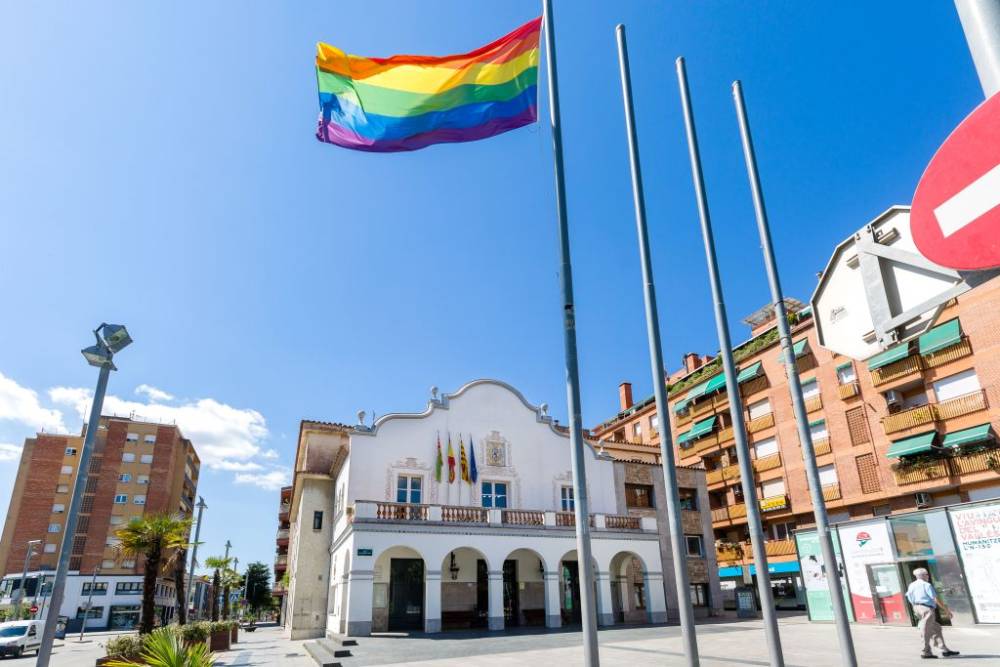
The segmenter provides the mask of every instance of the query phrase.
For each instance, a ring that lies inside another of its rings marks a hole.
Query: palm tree
[[[168,513],[157,513],[134,518],[124,527],[117,530],[115,534],[120,541],[116,548],[118,560],[144,558],[144,570],[142,608],[139,630],[140,634],[148,634],[153,630],[155,617],[155,596],[156,582],[162,566],[170,566],[182,550],[186,548],[191,521]]]
[[[212,586],[211,615],[212,621],[219,621],[219,613],[218,598],[221,587],[221,571],[228,570],[232,559],[227,557],[215,557],[206,558],[205,565],[214,570]]]
[[[223,599],[222,614],[223,620],[228,620],[230,612],[230,593],[233,588],[238,588],[241,584],[241,575],[236,571],[232,569],[227,569],[221,573],[221,581],[223,588]]]
[[[178,625],[184,626],[187,622],[188,600],[188,596],[185,590],[185,570],[187,562],[187,548],[181,550],[177,558],[175,558],[173,575],[176,599],[177,617]]]

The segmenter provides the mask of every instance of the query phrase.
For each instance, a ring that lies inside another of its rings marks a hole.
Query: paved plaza
[[[510,634],[451,632],[432,635],[384,635],[359,639],[351,657],[340,659],[344,667],[368,665],[417,665],[464,666],[543,665],[550,667],[581,664],[582,656],[578,631],[525,631]],[[601,664],[606,667],[684,664],[678,626],[643,626],[601,630]],[[698,626],[702,665],[713,667],[731,665],[768,666],[768,659],[761,622],[728,620]],[[304,648],[304,641],[289,641],[278,627],[266,626],[251,634],[241,633],[240,642],[230,651],[216,654],[216,665],[229,667],[271,665],[311,667],[315,664]],[[841,664],[833,625],[813,623],[799,615],[781,618],[781,629],[787,667],[836,667]],[[861,666],[910,666],[919,660],[919,640],[916,628],[852,626]],[[979,626],[968,628],[945,628],[946,640],[963,655],[948,660],[954,664],[1000,665],[1000,627]],[[51,664],[57,667],[91,667],[97,657],[103,655],[103,644],[113,633],[91,635],[81,644],[74,637],[67,642],[57,641]],[[34,656],[9,661],[11,665],[33,665]]]

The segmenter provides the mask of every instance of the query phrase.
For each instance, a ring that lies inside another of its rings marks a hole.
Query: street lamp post
[[[31,558],[34,554],[34,546],[42,543],[40,539],[36,539],[27,541],[27,547],[22,576],[20,582],[18,600],[14,607],[14,619],[19,618],[21,609],[22,602],[26,596],[25,588],[26,586],[27,573],[29,568]]]
[[[195,537],[192,548],[192,555],[187,585],[187,591],[185,597],[186,602],[189,599],[193,600],[193,582],[195,567],[197,563],[197,550],[199,543],[201,523],[204,510],[207,506],[200,495],[196,506],[198,509],[198,516],[196,526]]]
[[[116,369],[113,362],[113,355],[131,344],[132,340],[124,326],[103,323],[93,332],[96,340],[95,345],[85,348],[81,352],[89,364],[100,369],[84,442],[81,451],[73,493],[63,532],[57,568],[54,577],[50,605],[50,612],[45,621],[44,629],[35,667],[48,667],[64,592],[73,540],[77,525],[79,512],[88,478],[90,457],[93,449],[110,372]]]
[[[84,612],[84,618],[81,627],[79,641],[82,642],[87,621],[89,617],[89,613],[92,605],[92,599],[96,583],[96,579],[100,571],[100,567],[95,567],[92,578],[87,601]]]
[[[217,608],[221,615],[221,611],[223,607],[224,587],[220,582],[219,591],[216,592],[217,596]],[[228,555],[231,548],[231,542],[227,539],[225,547],[224,561],[228,561],[229,556]]]

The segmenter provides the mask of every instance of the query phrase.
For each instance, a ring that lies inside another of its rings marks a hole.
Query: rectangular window
[[[314,511],[313,516],[313,530],[321,530],[323,522],[323,511]]]
[[[116,584],[115,593],[117,595],[142,595],[142,582],[119,582]]]
[[[506,482],[484,481],[482,484],[482,507],[507,508],[508,485]]]
[[[811,437],[814,442],[821,441],[829,439],[829,434],[825,420],[821,420],[811,423],[809,426]]]
[[[127,433],[126,440],[127,443],[133,443],[138,442],[140,436],[136,433]]]
[[[122,562],[122,567],[125,568],[134,568],[137,561],[133,560],[125,560],[123,561]]]
[[[770,532],[774,540],[783,540],[790,539],[793,533],[795,526],[795,522],[782,522],[773,524],[770,527]]]
[[[151,454],[143,454],[140,458],[140,462],[144,464],[148,464],[152,463],[153,459],[153,455]]]
[[[119,494],[115,496],[114,501],[115,504],[126,504],[128,501],[128,496],[125,494]]]
[[[640,422],[636,421],[632,426],[633,435],[636,440],[641,440],[642,434],[642,426]]]
[[[149,475],[138,475],[136,478],[136,483],[140,485],[149,485]]]
[[[933,383],[933,388],[937,401],[941,402],[964,395],[979,391],[981,387],[975,369],[968,369],[961,372],[941,379]]]
[[[857,378],[853,363],[847,363],[837,367],[837,374],[839,385],[846,385],[856,381]]]
[[[422,477],[416,476],[400,475],[397,480],[397,493],[396,502],[404,503],[421,504]]]
[[[95,606],[87,610],[86,617],[90,619],[100,619],[103,615],[103,606]],[[84,608],[80,607],[77,611],[76,619],[81,620],[84,618],[85,612]]]
[[[122,454],[122,462],[135,462],[135,453],[127,452]]]
[[[815,377],[810,379],[803,381],[801,385],[804,400],[808,400],[815,397],[819,396],[820,390],[818,382]]]
[[[57,503],[58,504],[53,504],[52,509],[52,513],[64,513],[65,511],[65,506],[66,505]]]
[[[821,486],[833,485],[838,483],[838,477],[835,464],[831,464],[822,466],[818,469]]]
[[[650,419],[650,425],[651,435],[659,432],[659,424],[658,415],[653,415]]]
[[[116,567],[116,563],[114,560],[106,559],[102,561],[101,567],[106,570],[108,569],[112,569]]]
[[[687,548],[687,556],[693,556],[700,557],[704,556],[704,552],[702,536],[698,535],[685,535],[685,537]]]
[[[767,498],[785,495],[785,483],[783,479],[779,479],[761,483],[761,498]]]
[[[758,460],[778,453],[779,447],[776,437],[771,436],[754,442],[754,449]]]
[[[560,490],[560,505],[562,511],[574,511],[575,508],[574,503],[574,498],[573,487],[563,485]]]
[[[697,489],[685,488],[679,488],[679,492],[680,508],[683,510],[697,511],[698,507],[697,498]]]
[[[709,605],[708,590],[707,584],[702,583],[690,584],[690,594],[693,607],[706,607]]]
[[[749,404],[748,408],[748,412],[750,420],[753,420],[771,413],[772,412],[770,402],[768,398],[764,398]]]
[[[855,446],[872,442],[865,412],[865,406],[861,405],[846,412],[846,414],[851,441]]]
[[[55,553],[57,549],[57,545],[53,543],[46,543],[44,547],[44,553]]]
[[[653,497],[653,488],[651,485],[625,484],[626,503],[627,507],[634,508],[654,508]]]
[[[146,501],[146,495],[141,494],[139,495],[135,495],[132,502],[136,505],[145,505]]]
[[[72,447],[68,447],[65,451],[65,455],[68,456],[75,456],[77,453],[77,449]]]
[[[124,483],[132,482],[131,481],[132,477],[130,473],[121,473],[119,476],[119,482]]]
[[[869,453],[856,457],[856,464],[863,494],[874,493],[881,491],[881,487],[874,455]]]
[[[68,475],[72,474],[73,472],[73,467],[69,465],[65,465],[61,467],[61,474]]]
[[[154,435],[145,435],[144,438],[144,442],[148,444],[155,444],[156,440],[156,436]]]
[[[59,533],[61,530],[61,524],[57,523],[51,523],[48,527],[48,533]]]
[[[60,484],[58,485],[57,486],[56,493],[68,493],[70,487],[66,484]]]

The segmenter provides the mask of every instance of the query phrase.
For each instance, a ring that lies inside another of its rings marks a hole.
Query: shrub
[[[229,632],[230,628],[228,621],[216,621],[205,623],[208,627],[208,633],[213,634],[224,632]]]
[[[178,628],[178,633],[182,640],[188,643],[204,642],[209,635],[209,623],[205,622],[196,622],[187,624]]]
[[[146,636],[140,641],[138,637],[129,636],[142,645],[142,652],[132,659],[143,661],[139,664],[155,665],[161,667],[209,667],[213,664],[212,655],[203,642],[189,646],[184,646],[176,629],[168,628],[161,628]],[[129,667],[134,664],[123,655],[121,660],[108,663],[109,667]]]
[[[138,635],[121,635],[108,641],[105,646],[107,657],[116,657],[128,660],[135,660],[139,658],[144,643],[143,638]]]

